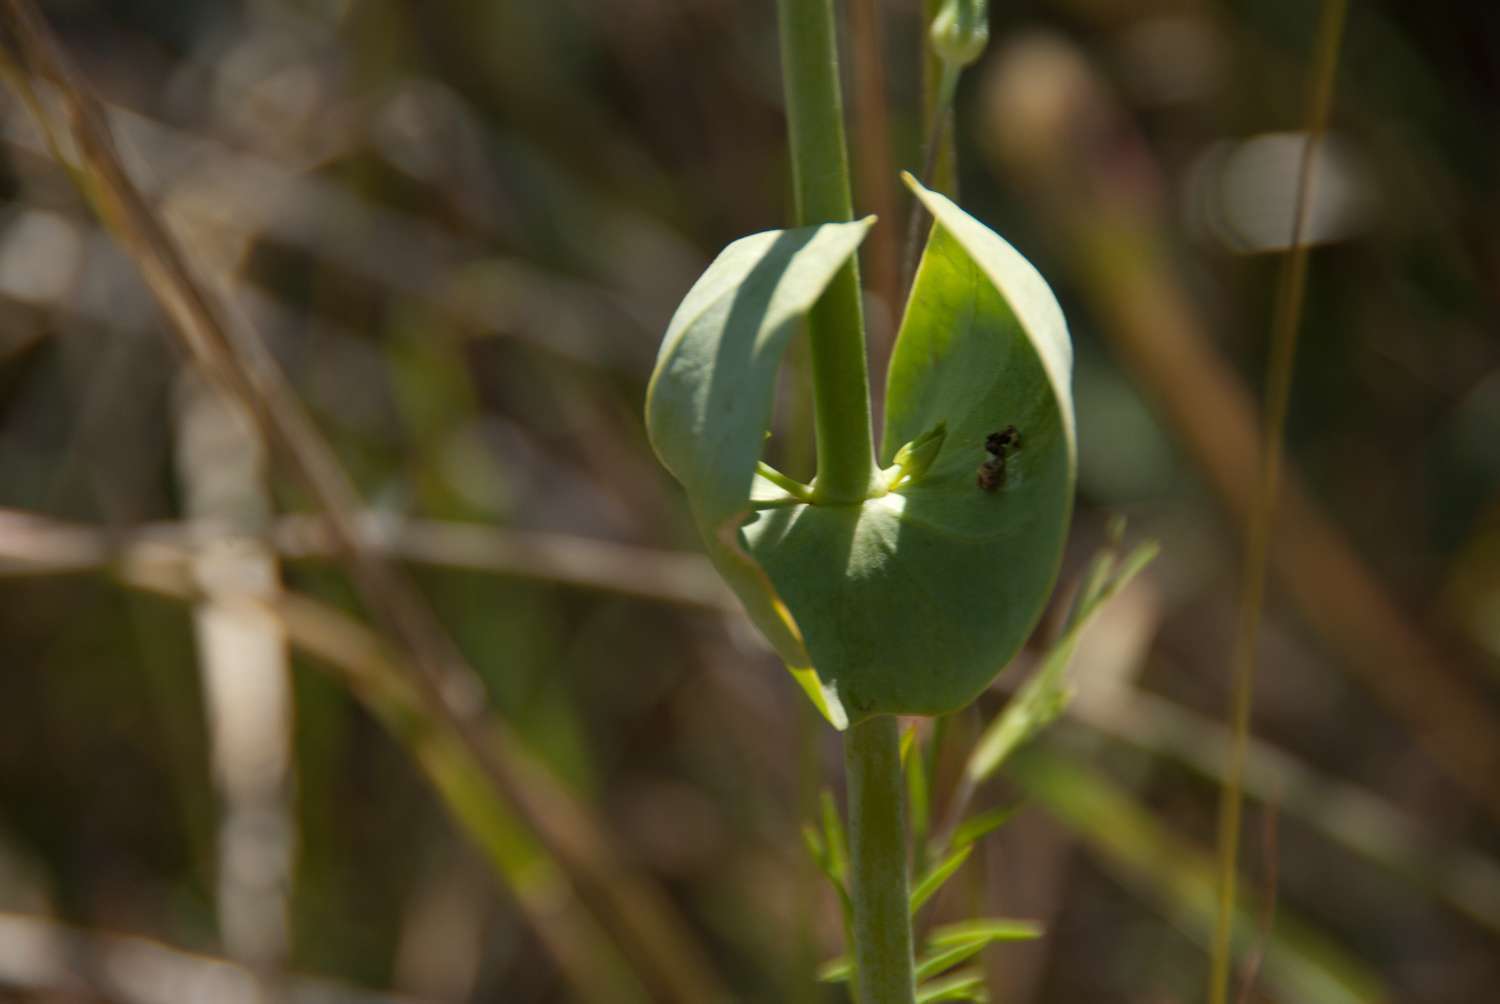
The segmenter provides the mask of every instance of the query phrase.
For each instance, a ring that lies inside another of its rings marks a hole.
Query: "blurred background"
[[[373,0],[56,0],[44,10],[81,74],[105,103],[125,162],[198,269],[265,340],[362,497],[365,545],[400,560],[472,667],[526,770],[499,801],[469,800],[438,749],[367,689],[386,625],[351,589],[303,485],[193,371],[131,260],[100,226],[12,89],[0,113],[0,1001],[838,1001],[844,990],[812,983],[813,967],[842,950],[837,901],[805,853],[800,829],[841,774],[839,746],[706,570],[681,496],[646,444],[640,410],[657,343],[678,300],[725,242],[790,220],[790,199],[774,4],[712,0],[516,3]],[[1319,8],[1314,2],[1039,0],[994,4],[989,51],[961,82],[955,115],[959,201],[1031,257],[1058,290],[1074,334],[1081,470],[1060,610],[1116,514],[1162,555],[1096,619],[1073,665],[1079,695],[1068,715],[977,797],[980,805],[1019,807],[935,905],[936,918],[995,915],[1038,919],[1046,936],[984,953],[994,1001],[1179,1003],[1202,999],[1214,825],[1244,520],[1253,490],[1273,293],[1291,225]],[[1369,0],[1351,6],[1330,133],[1315,166],[1309,282],[1287,434],[1288,461],[1260,646],[1243,863],[1245,1000],[1486,1002],[1500,995],[1500,9],[1486,2]],[[876,374],[893,335],[908,202],[894,171],[921,165],[920,3],[852,0],[845,63],[858,210],[883,216],[863,259]],[[1036,660],[1029,649],[977,705],[948,724],[937,757],[939,807],[965,749]],[[805,383],[794,351],[778,407],[775,460],[796,477],[812,474]]]

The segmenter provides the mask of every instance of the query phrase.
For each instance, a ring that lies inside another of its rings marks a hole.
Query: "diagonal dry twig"
[[[356,515],[362,546],[403,562],[487,573],[606,592],[741,618],[743,609],[700,553],[664,550],[566,534],[501,528],[482,524],[395,517],[367,510]],[[114,563],[141,558],[169,561],[187,561],[194,552],[222,536],[222,527],[190,522],[152,523],[121,532],[63,522],[39,515],[0,507],[0,578],[105,571]],[[311,514],[282,515],[269,530],[269,539],[284,560],[324,559],[336,554],[324,519]]]

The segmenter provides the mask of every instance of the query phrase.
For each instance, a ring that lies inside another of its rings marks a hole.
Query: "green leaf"
[[[809,823],[804,823],[801,830],[805,848],[812,859],[826,875],[830,870],[826,847],[816,828]]]
[[[990,944],[1003,941],[1031,940],[1041,936],[1043,930],[1036,922],[999,918],[983,918],[937,927],[928,938],[928,947],[935,950],[917,962],[915,977],[918,981],[928,980],[968,960]],[[853,972],[853,965],[848,955],[828,960],[818,968],[817,977],[822,982],[836,983],[848,981]],[[960,986],[968,987],[978,971],[970,970],[944,982],[945,992],[952,992]],[[928,983],[926,989],[937,993],[940,983]],[[931,999],[977,999],[961,997],[936,997]]]
[[[983,973],[976,969],[965,969],[939,980],[918,987],[916,995],[917,1004],[936,1004],[943,1001],[988,1001],[988,996],[985,990]]]
[[[919,960],[916,966],[915,977],[918,981],[924,981],[937,976],[967,961],[982,950],[986,943],[981,941],[974,941],[955,945]]]
[[[841,888],[847,886],[849,853],[847,836],[832,792],[825,787],[820,793],[820,806],[825,839],[830,867]]]
[[[843,954],[820,965],[816,973],[817,981],[831,983],[845,982],[849,980],[853,973],[853,963],[849,956]]]
[[[1019,804],[989,810],[972,816],[957,827],[952,838],[952,846],[959,847],[970,845],[997,829],[1010,819],[1020,809]]]
[[[1012,753],[1061,715],[1072,697],[1065,671],[1084,629],[1094,614],[1154,559],[1160,549],[1153,540],[1137,546],[1122,561],[1118,561],[1113,545],[1102,550],[1093,561],[1063,632],[1045,656],[1040,667],[983,733],[970,755],[965,767],[965,775],[976,784],[992,776]]]
[[[929,947],[976,943],[985,944],[998,941],[1031,940],[1042,936],[1042,927],[1033,921],[1002,918],[978,918],[935,928],[927,938]]]
[[[683,484],[711,560],[824,715],[838,728],[848,724],[841,706],[817,677],[796,622],[759,564],[746,553],[739,527],[750,512],[752,489],[762,498],[793,497],[755,473],[771,415],[776,374],[789,339],[843,264],[853,255],[874,219],[762,233],[739,239],[726,248],[687,294],[669,325],[647,393],[646,418],[652,445],[664,465]]]
[[[910,895],[910,912],[914,915],[958,870],[966,861],[972,850],[972,844],[958,848],[935,866],[916,884]]]
[[[922,472],[859,506],[796,505],[760,512],[744,530],[750,547],[795,615],[820,678],[835,689],[853,721],[876,713],[939,714],[966,706],[1013,656],[1036,623],[1056,577],[1071,507],[1076,447],[1069,381],[1071,349],[1061,312],[1041,277],[1015,250],[948,200],[914,186],[937,220],[918,273],[891,362],[881,462],[890,463],[909,442],[923,459]],[[976,484],[988,436],[1012,424],[1020,431],[1021,447],[1006,458],[1004,483],[991,493]],[[937,456],[925,455],[938,430],[943,430]]]
[[[915,743],[915,728],[906,733],[913,738],[913,744],[918,747],[903,759],[906,777],[907,801],[906,805],[910,844],[914,854],[925,847],[930,825],[930,801],[927,764],[919,745]],[[917,869],[925,868],[925,861],[918,856],[912,866]]]
[[[756,475],[779,360],[792,331],[866,231],[869,221],[756,235],[731,245],[690,292],[668,330],[648,397],[648,428],[660,458],[684,485],[712,559],[807,691],[837,726],[882,713],[939,714],[964,707],[987,686],[1030,634],[1056,578],[1071,507],[1075,460],[1074,423],[1070,391],[1071,347],[1059,307],[1040,275],[1013,248],[945,198],[910,182],[936,220],[892,356],[881,459],[885,468],[860,504],[828,504]],[[989,491],[977,484],[988,436],[1011,425],[1021,434]]]

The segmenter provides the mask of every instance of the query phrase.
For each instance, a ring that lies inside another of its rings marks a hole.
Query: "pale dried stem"
[[[256,999],[256,976],[249,969],[227,960],[190,952],[142,936],[75,928],[46,917],[0,911],[0,983],[17,991],[34,993],[46,1000],[105,999],[123,1004],[179,1004],[186,1000],[212,1000],[226,1004],[246,1004]],[[283,986],[285,1002],[294,1004],[422,1004],[419,998],[367,991],[327,981],[291,975]]]
[[[281,585],[276,555],[263,539],[273,510],[265,473],[265,451],[251,424],[230,401],[203,384],[191,371],[184,373],[178,397],[177,457],[189,515],[224,528],[216,542],[198,550],[192,561],[194,575],[206,597],[193,611],[214,780],[219,794],[217,886],[216,904],[220,935],[229,955],[265,976],[269,1000],[290,947],[289,900],[297,834],[292,802],[292,696],[287,644],[277,619],[236,601],[240,597],[273,600]]]

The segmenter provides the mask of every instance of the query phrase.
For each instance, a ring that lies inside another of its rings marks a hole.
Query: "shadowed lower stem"
[[[903,784],[898,723],[894,716],[880,716],[850,727],[845,737],[850,845],[850,880],[853,909],[855,977],[860,1004],[913,1004],[915,999],[913,953],[906,866],[907,853],[902,801]]]

